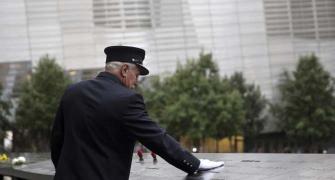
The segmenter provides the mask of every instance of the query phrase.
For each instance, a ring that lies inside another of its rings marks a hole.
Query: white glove
[[[200,162],[199,169],[197,170],[202,171],[210,170],[212,169],[224,166],[224,162],[222,161],[214,162],[216,161],[211,161],[207,159],[200,159]]]

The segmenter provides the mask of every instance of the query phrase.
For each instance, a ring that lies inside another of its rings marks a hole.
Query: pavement
[[[329,180],[335,180],[335,154],[265,154],[233,153],[198,153],[194,154],[199,158],[225,162],[225,166],[220,168],[209,171],[205,173],[189,176],[185,173],[169,164],[159,157],[157,162],[154,162],[150,154],[144,154],[144,161],[139,161],[138,157],[134,154],[130,176],[130,180],[247,180]],[[54,173],[54,169],[50,160],[45,160],[21,166],[15,168],[16,170],[33,173],[48,175],[52,176]]]

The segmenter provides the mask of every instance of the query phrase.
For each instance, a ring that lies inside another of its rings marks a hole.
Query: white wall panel
[[[41,56],[47,53],[54,57],[67,69],[91,69],[103,67],[105,60],[104,47],[112,45],[131,45],[146,48],[147,54],[144,64],[148,66],[152,74],[164,74],[175,71],[177,62],[184,63],[190,58],[197,58],[201,50],[212,53],[214,59],[219,66],[221,75],[232,75],[236,70],[245,73],[248,82],[260,83],[263,92],[270,98],[273,93],[273,86],[277,83],[278,75],[285,68],[293,69],[299,56],[313,52],[320,56],[321,61],[328,70],[335,75],[335,44],[332,29],[335,29],[332,14],[335,9],[333,2],[328,4],[324,1],[308,0],[306,7],[312,2],[316,3],[317,9],[305,9],[293,2],[294,7],[299,6],[298,9],[292,10],[290,0],[146,0],[1,0],[0,5],[0,39],[1,43],[0,54],[0,62],[25,61],[32,61],[36,63]],[[320,29],[309,28],[307,34],[297,24],[306,20],[307,25],[318,25]],[[296,12],[309,12],[302,18],[295,16]],[[315,17],[308,17],[315,12]]]
[[[48,54],[52,57],[55,57],[58,62],[62,65],[63,63],[63,54],[61,30],[58,13],[58,6],[57,1],[51,0],[28,0],[30,1],[25,1],[26,5],[26,13],[28,25],[28,34],[30,42],[31,52],[33,65],[36,65],[38,60],[44,55]]]
[[[25,61],[30,60],[29,43],[27,28],[26,14],[24,0],[0,0],[0,43],[1,41],[0,50],[0,63],[2,62]]]

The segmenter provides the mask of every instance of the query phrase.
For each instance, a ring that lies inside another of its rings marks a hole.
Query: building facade
[[[5,94],[15,94],[15,88],[18,83],[36,64],[41,56],[47,54],[56,58],[57,62],[67,70],[74,79],[78,80],[91,77],[104,67],[105,56],[103,50],[106,46],[115,45],[128,45],[137,46],[145,49],[147,53],[145,63],[152,75],[173,73],[178,62],[182,64],[189,59],[197,58],[201,51],[212,53],[214,59],[219,67],[221,75],[230,75],[236,71],[243,72],[248,82],[259,84],[262,91],[270,100],[275,97],[279,76],[284,69],[293,69],[298,60],[299,56],[314,53],[318,56],[326,69],[335,75],[335,0],[191,0],[21,0],[1,0],[0,5],[0,56],[0,79],[5,89]]]

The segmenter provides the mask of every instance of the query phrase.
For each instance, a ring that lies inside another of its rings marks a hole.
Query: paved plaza
[[[225,161],[225,166],[224,167],[207,172],[192,176],[188,176],[183,172],[170,165],[162,159],[158,157],[158,162],[154,163],[152,158],[149,153],[144,155],[144,161],[140,162],[137,157],[134,155],[130,178],[130,180],[313,180],[335,180],[335,155],[329,154],[231,154],[199,153],[195,155],[199,158],[204,158],[219,161]],[[54,170],[50,160],[45,160],[43,161],[37,162],[14,168],[17,170],[42,174],[54,175]]]

